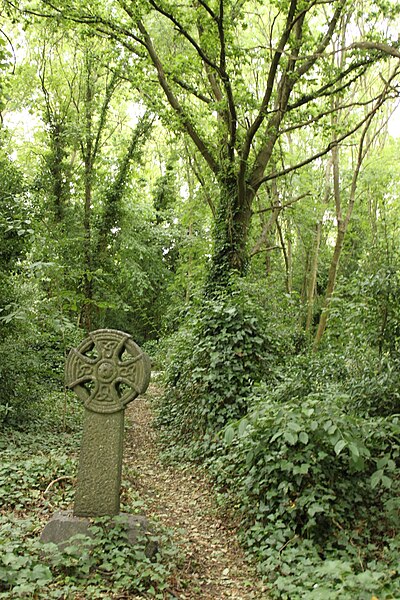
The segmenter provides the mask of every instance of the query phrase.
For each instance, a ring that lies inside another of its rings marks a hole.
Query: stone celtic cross
[[[124,425],[124,412],[126,405],[147,389],[150,378],[150,360],[128,334],[117,330],[102,329],[93,332],[75,349],[71,350],[67,358],[65,372],[66,386],[73,390],[84,403],[85,411],[74,506],[74,516],[83,517],[114,515],[119,514]]]

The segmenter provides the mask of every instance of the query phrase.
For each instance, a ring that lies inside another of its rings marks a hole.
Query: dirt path
[[[204,478],[192,469],[178,469],[167,467],[160,462],[155,441],[156,433],[151,426],[152,416],[148,400],[142,398],[135,401],[128,410],[130,426],[127,433],[125,455],[135,470],[135,487],[145,502],[149,516],[155,516],[159,522],[175,531],[177,544],[182,547],[185,557],[185,562],[179,575],[188,585],[183,589],[175,588],[174,593],[180,600],[267,600],[267,594],[251,568],[247,563],[233,531],[226,527],[218,515],[211,488]],[[159,391],[156,386],[150,386],[148,393],[155,396]]]

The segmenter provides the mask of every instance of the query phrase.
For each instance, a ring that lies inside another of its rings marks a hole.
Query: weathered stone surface
[[[108,414],[94,413],[85,409],[83,429],[80,452],[78,472],[74,503],[74,515],[85,517],[95,516],[118,515],[120,508],[120,491],[123,448],[124,416],[123,411]]]
[[[85,403],[85,413],[74,507],[74,515],[78,517],[117,515],[120,509],[120,493],[124,427],[124,410],[126,405],[147,389],[150,377],[150,360],[128,334],[117,330],[103,329],[92,332],[76,349],[71,350],[66,362],[65,375],[66,385],[75,391],[78,396]]]
[[[42,542],[53,542],[63,547],[72,536],[79,534],[91,535],[89,517],[108,516],[119,515],[124,426],[124,409],[127,404],[147,389],[150,377],[150,360],[128,334],[117,330],[103,329],[92,332],[76,349],[72,349],[67,359],[65,373],[66,385],[74,390],[85,406],[85,411],[75,499],[73,512],[67,511],[55,514],[46,526],[41,537]],[[127,530],[129,543],[135,544],[139,537],[147,532],[148,526],[145,517],[122,514],[122,518]],[[148,541],[147,548],[149,555],[154,554],[156,548],[153,542]]]
[[[73,389],[78,396],[84,403],[86,408],[94,412],[105,413],[111,413],[123,410],[127,404],[147,389],[149,383],[151,367],[149,358],[133,340],[129,334],[117,330],[103,329],[92,332],[76,349],[71,350],[67,358],[65,370],[65,379],[67,387]]]
[[[78,517],[74,516],[72,511],[61,511],[55,514],[46,525],[40,537],[42,543],[55,543],[61,550],[69,544],[69,540],[75,535],[80,534],[92,538],[93,534],[89,529],[92,524],[89,518]],[[148,538],[146,542],[145,551],[147,556],[151,557],[155,555],[157,551],[157,544],[151,537],[152,532],[149,527],[147,519],[142,516],[131,515],[126,513],[122,513],[117,517],[119,525],[121,522],[127,533],[127,540],[129,544],[135,545],[145,537]],[[75,543],[79,546],[79,540]]]
[[[47,543],[51,542],[58,545],[61,549],[67,545],[69,539],[78,534],[85,535],[92,538],[91,532],[87,532],[91,522],[85,518],[74,517],[71,511],[61,511],[54,514],[46,525],[41,535],[40,542]]]

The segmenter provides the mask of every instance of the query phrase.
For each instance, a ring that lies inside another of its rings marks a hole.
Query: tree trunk
[[[84,217],[84,270],[83,281],[84,303],[82,307],[80,323],[88,333],[92,327],[92,312],[93,290],[91,274],[92,268],[91,233],[91,219],[92,187],[92,166],[90,156],[85,159],[85,194]]]
[[[356,164],[354,164],[349,196],[349,200],[345,217],[343,217],[339,172],[339,150],[336,143],[332,148],[333,185],[336,209],[337,225],[337,238],[328,277],[328,282],[325,296],[325,300],[313,346],[314,351],[317,350],[325,330],[328,317],[328,312],[334,290],[339,261],[349,223],[353,212],[355,202],[358,179],[363,161],[368,150],[373,140],[369,140],[366,149],[364,146],[369,128],[377,111],[382,105],[385,100],[386,91],[384,91],[369,114],[360,138]]]
[[[214,248],[205,291],[209,294],[224,288],[228,288],[233,276],[237,275],[241,276],[245,275],[248,264],[247,239],[251,216],[251,210],[239,192],[236,175],[229,175],[220,182],[220,201],[216,213],[214,236]]]
[[[291,246],[289,238],[288,241],[288,247],[286,248],[285,240],[283,234],[282,228],[280,224],[278,218],[276,222],[278,232],[283,254],[285,265],[285,284],[287,293],[290,294],[292,290],[291,289],[292,282],[291,271]]]
[[[131,165],[135,159],[140,161],[140,150],[147,137],[152,125],[152,120],[150,120],[148,113],[144,114],[133,131],[129,145],[125,154],[119,163],[116,175],[109,188],[105,193],[104,202],[104,208],[98,228],[98,239],[96,247],[96,258],[97,264],[101,265],[107,258],[109,251],[108,246],[113,239],[112,232],[113,228],[119,227],[121,218],[121,204],[129,179]],[[105,122],[105,115],[103,119]]]
[[[54,121],[49,123],[50,127],[50,141],[51,155],[48,162],[52,183],[52,193],[54,205],[54,215],[56,223],[63,223],[64,217],[66,197],[68,193],[68,184],[66,183],[65,172],[63,165],[66,156],[65,147],[65,143],[63,140],[63,127],[61,123]]]
[[[307,313],[305,329],[306,332],[310,331],[313,319],[314,301],[316,287],[318,268],[318,261],[321,238],[322,226],[321,220],[316,225],[315,237],[315,241],[314,248],[307,289],[307,297],[306,301],[307,309]]]
[[[329,271],[327,287],[326,288],[324,305],[320,317],[317,331],[314,342],[314,351],[316,351],[320,343],[326,328],[329,309],[335,287],[337,274],[341,252],[342,252],[345,236],[347,228],[347,224],[339,221],[337,231],[337,236],[333,255]]]
[[[84,217],[83,221],[84,235],[84,247],[83,251],[84,263],[83,286],[84,300],[81,312],[81,317],[80,321],[81,325],[86,331],[90,331],[92,324],[92,307],[93,297],[92,274],[91,221],[92,199],[92,187],[94,155],[93,118],[93,103],[94,92],[91,80],[91,62],[88,56],[87,59],[86,86],[85,93],[85,140],[82,146],[82,151],[84,162]]]

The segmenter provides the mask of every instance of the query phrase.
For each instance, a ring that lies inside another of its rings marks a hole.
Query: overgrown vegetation
[[[214,301],[215,313],[209,307],[203,323],[214,322],[213,335],[206,339],[202,330],[189,321],[192,353],[181,362],[172,354],[167,378],[168,392],[159,407],[169,457],[203,462],[216,484],[223,506],[230,509],[239,519],[243,543],[257,561],[261,573],[267,577],[271,597],[282,598],[397,598],[399,594],[399,553],[398,534],[400,523],[400,420],[397,384],[399,373],[397,360],[379,357],[379,352],[361,354],[360,348],[339,344],[315,355],[304,342],[300,352],[286,332],[283,324],[272,333],[253,313],[253,330],[247,339],[245,334],[252,304],[247,295],[245,304],[247,312],[244,320],[239,298],[230,296],[225,307],[234,318],[234,327],[218,330],[223,300]],[[231,386],[237,356],[247,358],[246,370],[251,382],[240,372],[241,385]],[[210,378],[220,377],[218,398],[210,392]],[[272,361],[262,363],[260,348],[270,348]],[[230,364],[230,369],[218,371],[218,364]],[[178,357],[182,357],[177,340]]]
[[[139,540],[134,546],[127,541],[127,534],[122,521],[118,522],[118,516],[112,523],[106,517],[95,519],[89,530],[93,537],[75,535],[61,551],[55,544],[43,544],[38,541],[39,523],[26,519],[6,519],[0,516],[0,542],[2,546],[2,553],[0,561],[0,598],[30,598],[34,597],[59,598],[75,597],[112,598],[120,597],[121,592],[142,595],[153,598],[164,598],[163,590],[168,587],[168,580],[178,553],[171,545],[169,537],[166,533],[156,534],[153,539],[163,545],[156,558],[151,559],[146,556],[146,545],[150,539]]]
[[[400,193],[399,132],[395,130],[400,76],[398,25],[400,6],[395,0],[254,2],[153,0],[148,2],[31,0],[20,3],[2,1],[0,38],[0,416],[2,464],[0,471],[1,526],[0,581],[2,598],[40,595],[44,586],[54,598],[75,594],[109,597],[112,589],[161,597],[176,557],[174,549],[166,540],[162,555],[151,564],[139,549],[126,548],[121,531],[98,524],[96,539],[61,553],[52,548],[43,566],[36,535],[49,512],[70,504],[76,454],[79,407],[62,391],[65,355],[89,330],[104,327],[126,330],[151,353],[156,369],[166,371],[164,396],[156,408],[166,455],[202,464],[215,482],[221,502],[239,521],[242,540],[269,584],[271,598],[393,599],[399,597],[400,307]],[[125,491],[128,510],[134,510],[138,499]]]
[[[231,294],[220,293],[215,298],[203,300],[189,314],[184,324],[176,335],[170,342],[173,350],[169,357],[170,368],[168,372],[167,386],[170,391],[171,397],[167,394],[164,399],[164,424],[172,425],[186,439],[221,428],[229,422],[246,414],[248,407],[248,397],[253,387],[267,375],[273,376],[273,368],[280,359],[279,348],[280,343],[272,331],[268,337],[261,324],[262,317],[261,312],[254,303],[250,303],[239,289]]]
[[[169,580],[180,558],[180,552],[172,543],[170,533],[153,523],[154,531],[150,536],[146,535],[133,546],[127,542],[127,533],[121,520],[111,521],[106,517],[94,519],[90,531],[93,537],[75,535],[62,550],[53,544],[42,544],[39,539],[44,526],[54,512],[70,508],[73,498],[82,414],[82,408],[70,397],[66,406],[61,395],[50,397],[46,420],[41,418],[26,425],[22,431],[8,428],[3,429],[0,445],[0,500],[1,504],[0,525],[0,598],[63,598],[74,597],[107,598],[120,597],[120,593],[138,594],[153,598],[164,598],[164,591],[169,585]],[[123,480],[122,509],[130,513],[143,512],[143,503],[132,489],[128,479]],[[150,559],[146,552],[147,545],[152,541],[157,543],[158,553]]]

